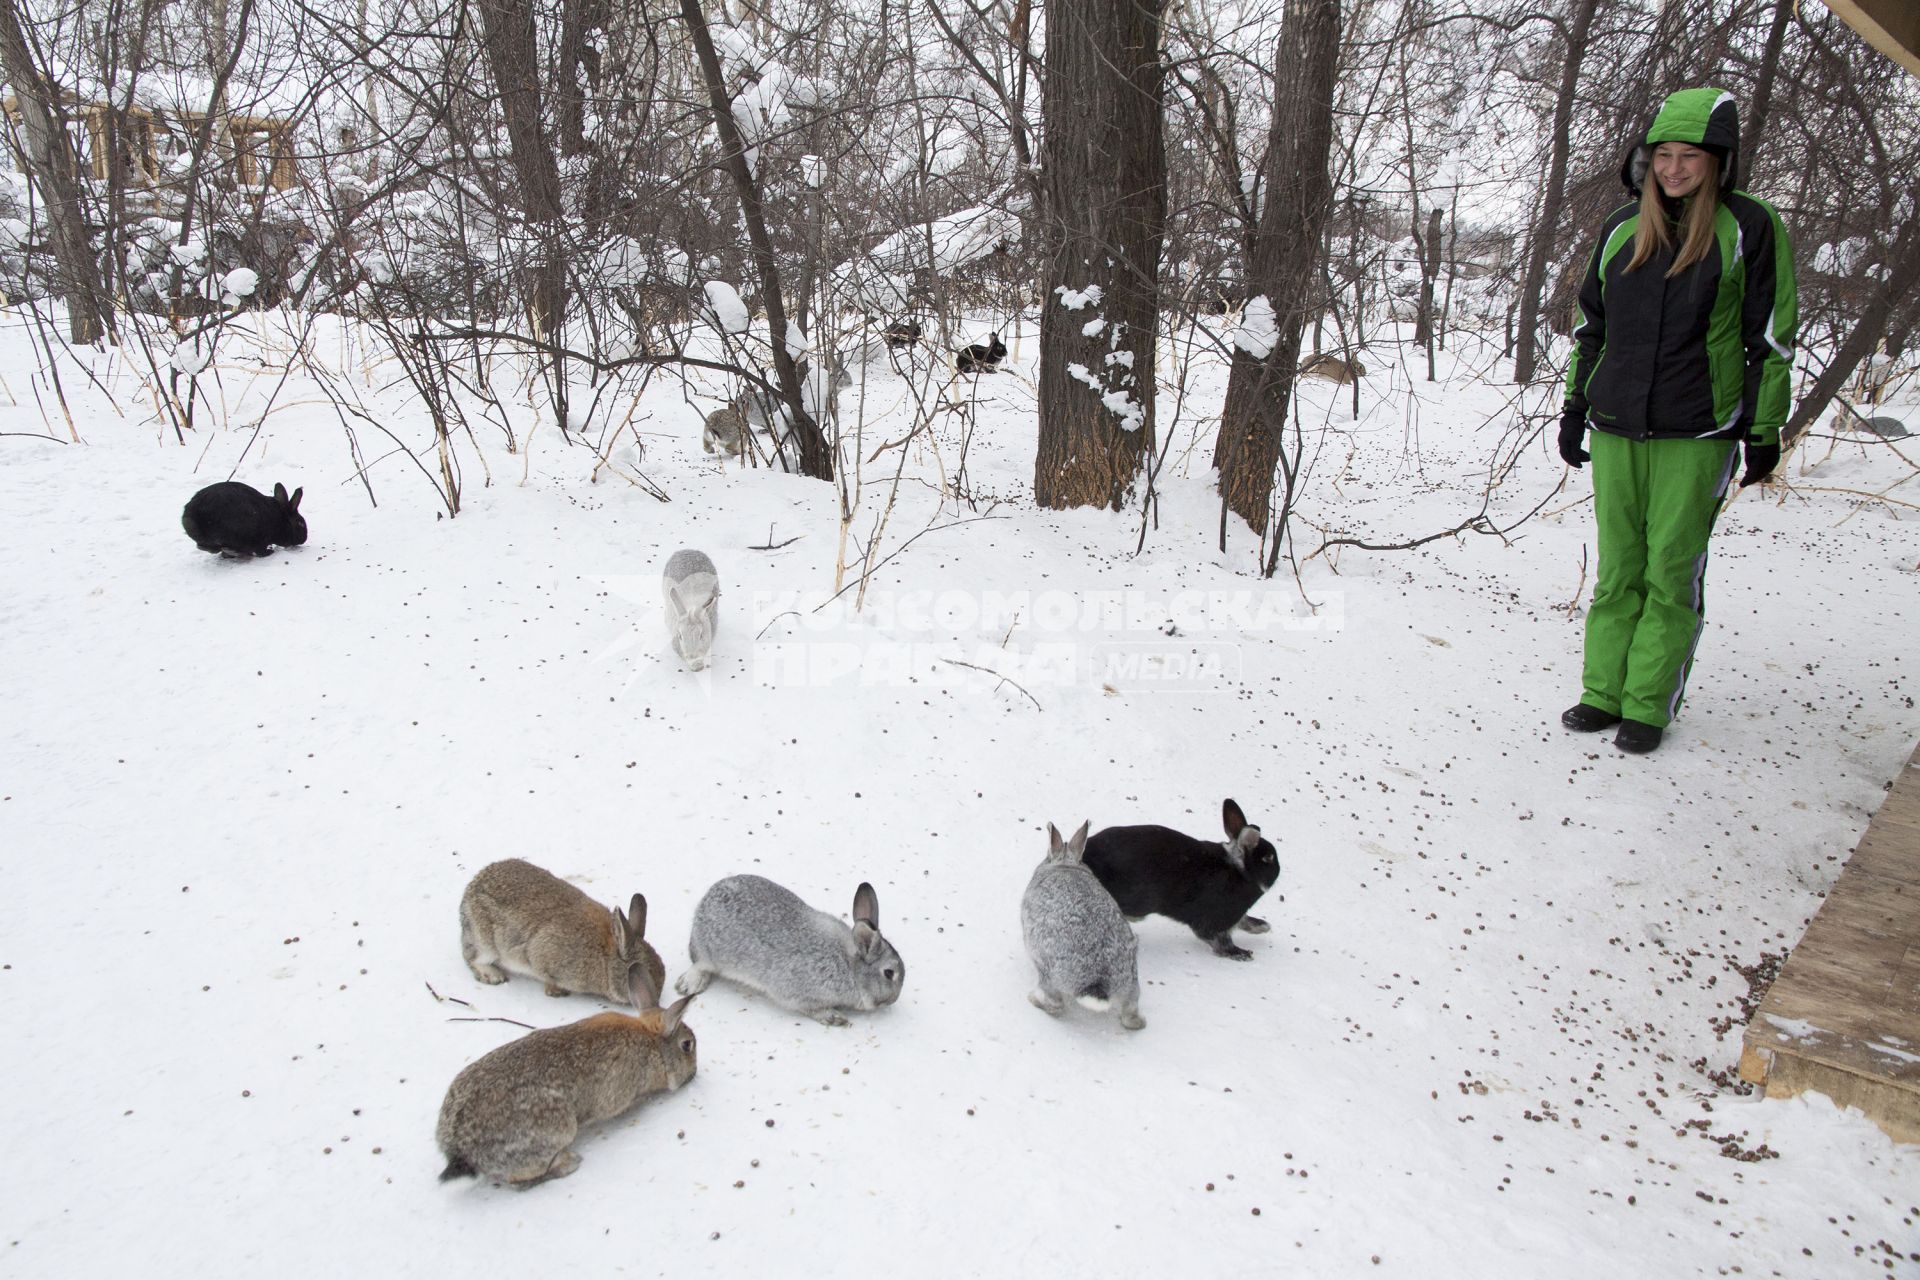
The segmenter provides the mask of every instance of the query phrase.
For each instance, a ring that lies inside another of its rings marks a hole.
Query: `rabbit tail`
[[[1078,1003],[1090,1010],[1097,1012],[1105,1012],[1110,1006],[1111,995],[1108,979],[1100,978],[1086,985],[1075,997]]]

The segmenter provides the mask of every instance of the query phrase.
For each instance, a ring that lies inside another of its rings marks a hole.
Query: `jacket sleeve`
[[[1568,366],[1566,382],[1566,404],[1584,415],[1588,408],[1587,385],[1605,343],[1606,326],[1601,274],[1601,261],[1611,224],[1604,230],[1590,253],[1585,276],[1577,297],[1575,324],[1573,335],[1574,347]]]
[[[1744,227],[1745,289],[1742,302],[1742,334],[1746,364],[1743,410],[1748,442],[1776,446],[1790,406],[1792,361],[1797,332],[1797,295],[1791,246],[1778,213],[1765,201],[1753,199],[1763,215],[1752,220],[1751,231]]]

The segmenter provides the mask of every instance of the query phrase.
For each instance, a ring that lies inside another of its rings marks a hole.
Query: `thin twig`
[[[1037,710],[1044,710],[1038,700],[1030,692],[1007,676],[988,667],[955,659],[944,658],[940,660],[950,665],[971,669],[996,676],[1000,682],[1012,686],[1033,702]],[[995,685],[996,692],[999,685]]]

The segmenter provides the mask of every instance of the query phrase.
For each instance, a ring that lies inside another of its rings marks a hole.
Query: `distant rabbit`
[[[736,875],[713,884],[696,908],[690,932],[691,968],[680,976],[675,989],[688,996],[704,989],[718,976],[760,992],[782,1006],[831,1026],[849,1025],[839,1010],[869,1011],[898,1000],[904,980],[904,965],[894,947],[881,935],[877,922],[877,898],[871,885],[863,882],[855,894],[851,928],[833,916],[810,907],[788,889],[757,875]]]
[[[201,550],[238,558],[271,555],[275,546],[301,546],[308,538],[307,521],[297,512],[304,490],[296,489],[290,497],[283,485],[276,484],[271,498],[244,483],[228,481],[214,484],[197,491],[182,511],[182,527]]]
[[[644,940],[648,908],[643,894],[632,895],[628,912],[608,909],[575,886],[524,860],[508,859],[485,867],[469,882],[459,905],[462,956],[478,981],[491,984],[506,982],[509,971],[540,979],[551,997],[580,992],[624,1004],[629,997],[628,969],[635,964],[643,966],[656,993],[664,981],[664,965],[654,948]]]
[[[915,320],[899,320],[888,324],[882,334],[882,339],[887,346],[896,350],[911,347],[918,343],[922,332],[920,324]]]
[[[730,403],[707,414],[704,421],[702,436],[702,451],[710,455],[718,453],[733,457],[741,456],[748,430],[747,420],[735,403]]]
[[[643,965],[635,964],[626,974],[633,1013],[604,1012],[567,1025],[538,1030],[489,1052],[459,1072],[447,1090],[437,1123],[436,1140],[448,1162],[439,1180],[482,1175],[523,1187],[573,1173],[582,1158],[570,1149],[581,1126],[619,1116],[647,1096],[677,1090],[696,1074],[696,1035],[682,1020],[690,996],[661,1011],[658,990]]]
[[[1235,945],[1230,934],[1235,924],[1251,933],[1266,933],[1270,925],[1245,913],[1278,879],[1279,865],[1276,848],[1261,837],[1259,828],[1248,824],[1236,803],[1229,798],[1222,806],[1226,843],[1207,842],[1157,825],[1110,827],[1094,835],[1085,847],[1085,862],[1131,919],[1157,912],[1187,925],[1220,956],[1249,961],[1253,954]]]
[[[1083,862],[1089,824],[1084,823],[1064,845],[1058,829],[1049,824],[1050,850],[1032,875],[1021,901],[1021,923],[1026,949],[1038,973],[1038,985],[1027,997],[1038,1008],[1058,1018],[1068,997],[1097,1012],[1116,1005],[1121,1026],[1133,1031],[1146,1026],[1138,1012],[1139,992],[1135,936],[1118,905]]]
[[[961,373],[995,372],[1009,350],[995,331],[990,336],[988,344],[973,344],[963,348],[956,355],[956,367]]]
[[[664,567],[662,582],[667,624],[675,651],[692,671],[702,671],[708,666],[717,623],[717,610],[720,593],[717,571],[709,556],[697,550],[681,549],[673,553]]]

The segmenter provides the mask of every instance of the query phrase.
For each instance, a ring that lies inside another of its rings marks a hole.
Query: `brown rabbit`
[[[582,1159],[571,1148],[581,1126],[621,1115],[647,1096],[677,1090],[697,1073],[696,1036],[682,1021],[690,996],[663,1010],[658,1007],[658,988],[637,962],[628,970],[629,999],[636,1013],[604,1012],[564,1026],[537,1030],[490,1052],[461,1070],[449,1087],[437,1120],[436,1141],[448,1162],[439,1179],[486,1175],[522,1187],[573,1173]]]
[[[524,860],[510,859],[491,864],[476,874],[465,890],[459,907],[462,955],[476,978],[487,984],[503,983],[510,971],[543,980],[548,995],[591,994],[625,1005],[629,999],[628,968],[635,964],[643,965],[656,993],[664,982],[664,965],[654,948],[644,940],[647,906],[643,894],[633,894],[628,912],[609,910],[571,884]]]

